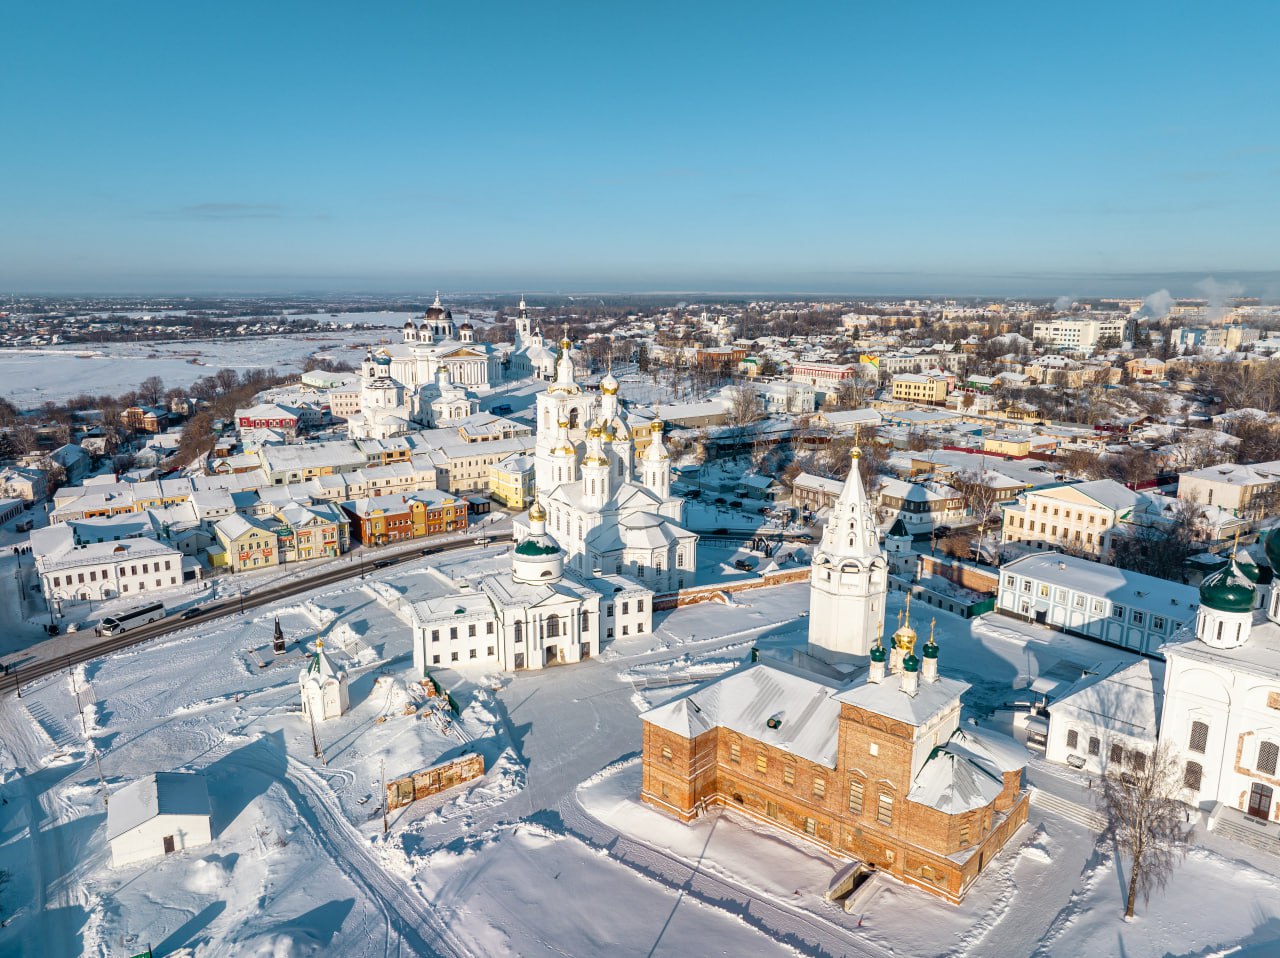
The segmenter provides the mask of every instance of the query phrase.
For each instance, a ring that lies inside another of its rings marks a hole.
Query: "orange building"
[[[352,537],[363,545],[380,545],[451,532],[465,531],[468,526],[468,505],[467,500],[435,491],[424,491],[410,494],[383,496],[347,501],[340,506],[350,519]]]
[[[688,822],[710,807],[729,807],[816,844],[837,858],[855,860],[956,904],[1027,817],[1028,794],[1022,787],[1026,750],[1009,738],[960,726],[960,699],[969,684],[937,675],[937,646],[930,639],[921,662],[912,651],[916,635],[908,625],[897,632],[892,657],[877,643],[867,675],[845,684],[781,663],[759,661],[724,675],[643,714],[643,801]]]

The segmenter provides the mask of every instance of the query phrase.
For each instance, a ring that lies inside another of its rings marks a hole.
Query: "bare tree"
[[[728,392],[730,405],[727,416],[729,424],[736,426],[748,426],[764,418],[765,412],[764,405],[760,397],[750,385],[739,385],[731,388]]]
[[[953,487],[960,492],[973,515],[978,521],[978,534],[975,555],[980,558],[986,528],[1000,498],[999,492],[988,477],[974,471],[968,471],[958,474],[952,481]]]
[[[1115,763],[1108,766],[1102,779],[1100,809],[1108,823],[1104,835],[1112,839],[1121,853],[1129,855],[1131,862],[1125,913],[1126,918],[1133,917],[1137,895],[1142,893],[1144,902],[1148,902],[1152,891],[1165,887],[1177,862],[1185,852],[1185,845],[1191,830],[1186,827],[1186,810],[1180,798],[1184,780],[1182,765],[1165,744],[1150,752],[1129,751],[1127,768]]]
[[[163,382],[159,376],[149,376],[141,382],[138,389],[139,397],[144,404],[150,406],[157,406],[164,397],[165,389]]]

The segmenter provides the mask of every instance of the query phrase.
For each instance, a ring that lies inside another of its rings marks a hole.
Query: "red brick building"
[[[868,674],[846,685],[784,664],[761,661],[722,676],[643,714],[643,801],[688,822],[710,807],[727,806],[814,843],[838,858],[857,860],[952,902],[959,902],[975,879],[1026,820],[1028,795],[1021,785],[1026,751],[1008,738],[959,726],[960,698],[968,684],[937,675],[937,645],[925,646],[923,666],[904,640],[893,651],[893,666],[886,675],[885,650],[877,645]],[[914,633],[907,629],[898,634],[914,643]]]

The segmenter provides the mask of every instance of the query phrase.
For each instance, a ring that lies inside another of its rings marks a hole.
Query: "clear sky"
[[[1204,276],[1237,277],[1252,294],[1280,293],[1280,84],[1276,64],[1280,11],[1274,2],[912,2],[448,3],[435,0],[70,2],[0,4],[4,64],[0,85],[0,289],[7,291],[569,290],[775,290],[1074,294],[1186,290]]]

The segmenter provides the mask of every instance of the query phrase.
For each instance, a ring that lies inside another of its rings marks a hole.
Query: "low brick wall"
[[[664,611],[708,601],[722,601],[730,594],[795,582],[808,581],[810,574],[809,567],[767,573],[756,579],[744,580],[727,584],[686,589],[673,593],[667,593],[655,597],[653,607],[655,611]]]
[[[419,771],[411,776],[389,782],[386,786],[387,810],[393,810],[483,776],[485,771],[483,756],[474,753]]]

